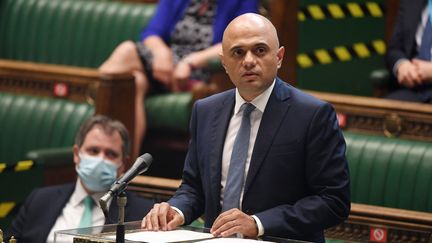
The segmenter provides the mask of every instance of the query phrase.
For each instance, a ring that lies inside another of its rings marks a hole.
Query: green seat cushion
[[[432,143],[383,137],[379,136],[357,134],[349,132],[343,132],[347,143],[347,157],[350,169],[351,177],[352,202],[361,203],[405,209],[432,212]]]
[[[151,96],[146,99],[145,103],[147,114],[148,125],[150,128],[161,129],[166,129],[178,131],[185,133],[188,133],[190,115],[191,115],[192,94],[189,92],[185,93],[175,93],[163,94]]]

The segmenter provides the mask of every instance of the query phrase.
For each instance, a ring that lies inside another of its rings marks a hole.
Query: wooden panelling
[[[339,123],[341,119],[345,121],[341,125],[344,130],[359,132],[367,134],[381,135],[391,137],[396,137],[408,139],[432,142],[432,106],[425,104],[364,97],[348,95],[308,91],[312,95],[322,100],[324,100],[332,104],[340,117]]]

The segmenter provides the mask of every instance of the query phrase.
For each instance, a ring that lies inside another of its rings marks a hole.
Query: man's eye
[[[265,49],[267,48],[261,47],[260,47],[255,50],[255,51],[257,55],[261,55],[265,54],[267,50]]]
[[[89,148],[85,151],[89,154],[92,155],[97,155],[99,153],[99,149],[95,148]]]
[[[244,52],[244,51],[240,49],[237,49],[233,51],[233,56],[242,56]]]
[[[114,152],[106,152],[106,157],[112,160],[115,159],[117,159],[119,156],[120,155]]]

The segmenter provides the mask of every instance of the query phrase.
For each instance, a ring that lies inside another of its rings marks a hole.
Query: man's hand
[[[430,82],[432,81],[432,62],[419,59],[413,59],[412,62],[412,64],[416,67],[417,71],[418,72],[423,83]]]
[[[256,238],[258,234],[258,230],[255,221],[252,216],[248,215],[244,213],[238,209],[231,209],[219,215],[216,219],[211,229],[212,234],[217,237],[221,236],[222,237],[227,237],[237,233],[243,234],[242,235],[247,238]]]
[[[408,61],[402,61],[397,68],[397,77],[399,84],[400,84],[406,87],[411,88],[416,86],[422,84],[422,80],[419,73],[417,68],[416,67],[412,62]]]
[[[141,228],[145,230],[154,231],[163,230],[163,231],[175,229],[178,226],[184,223],[184,220],[178,212],[171,208],[169,204],[165,202],[159,204],[155,204],[148,214],[144,217],[142,221]]]

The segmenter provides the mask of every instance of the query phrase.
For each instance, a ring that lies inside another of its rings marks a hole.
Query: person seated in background
[[[130,73],[135,77],[136,91],[135,100],[136,104],[135,137],[135,151],[139,151],[140,146],[146,130],[146,119],[144,105],[145,98],[149,91],[155,92],[178,91],[189,90],[195,81],[208,81],[210,74],[206,67],[209,60],[218,57],[221,47],[222,33],[227,24],[238,15],[248,12],[258,12],[258,0],[160,0],[157,9],[152,19],[143,31],[139,42],[125,41],[116,48],[111,55],[99,68],[100,73]]]
[[[142,221],[142,228],[149,230],[170,230],[180,225],[187,225],[203,214],[205,218],[205,226],[211,228],[211,233],[217,237],[228,237],[234,234],[239,234],[247,238],[256,238],[260,236],[273,236],[317,242],[324,242],[323,230],[340,223],[347,218],[350,208],[350,181],[347,161],[345,156],[346,146],[332,106],[309,95],[291,86],[277,77],[277,71],[281,66],[285,49],[279,45],[276,29],[269,20],[260,15],[248,13],[235,18],[227,27],[223,35],[221,60],[225,69],[236,88],[199,100],[194,104],[191,121],[191,139],[185,162],[181,186],[169,201],[155,205]]]
[[[397,88],[392,92],[385,98],[408,101],[427,103],[432,103],[432,64],[431,59],[432,29],[431,25],[432,17],[432,1],[422,0],[415,1],[407,0],[401,0],[397,19],[391,39],[388,46],[388,52],[386,58],[387,64],[389,69],[393,75],[392,79],[398,81],[392,84]]]
[[[35,189],[28,197],[5,233],[6,239],[13,236],[21,243],[29,242],[33,243],[54,242],[54,232],[60,230],[93,226],[117,222],[118,209],[115,198],[108,202],[108,216],[107,220],[99,206],[99,199],[108,191],[110,187],[123,172],[130,149],[130,142],[128,132],[125,126],[120,122],[101,115],[98,115],[90,118],[82,124],[76,136],[73,148],[73,158],[78,176],[76,183],[58,185]],[[131,221],[140,220],[149,210],[154,203],[150,201],[127,192],[127,204],[125,208],[125,221]],[[63,242],[60,238],[56,242]]]

